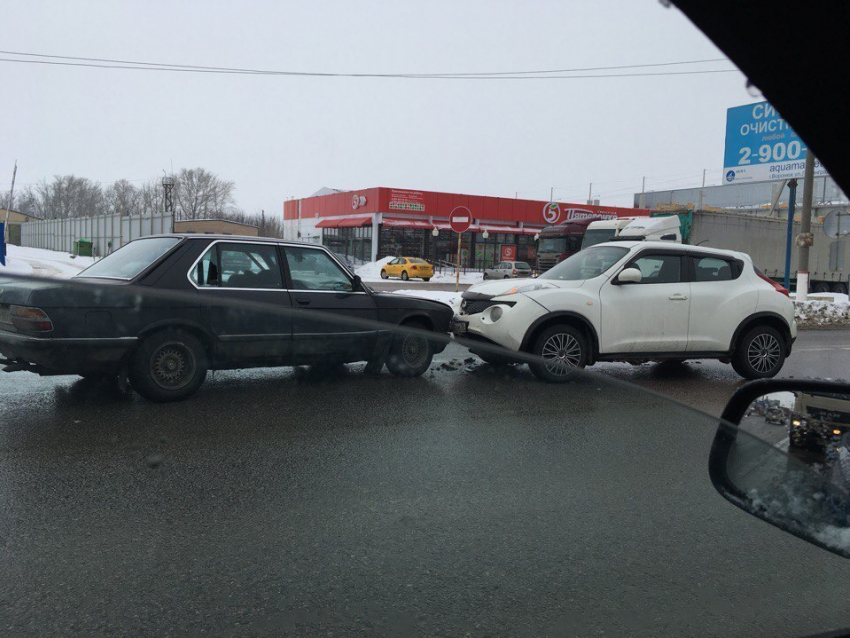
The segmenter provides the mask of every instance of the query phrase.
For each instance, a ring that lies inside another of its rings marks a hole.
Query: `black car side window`
[[[353,291],[353,286],[350,278],[330,256],[324,250],[285,246],[284,250],[292,281],[292,290],[344,291]]]
[[[222,243],[218,245],[218,254],[220,273],[220,286],[227,288],[266,289],[278,289],[283,287],[276,244],[241,244],[237,243],[229,244]]]
[[[200,287],[205,287],[218,286],[219,284],[217,251],[216,246],[211,246],[196,265],[192,276],[196,285]]]
[[[643,255],[631,263],[628,267],[639,269],[642,275],[641,285],[642,284],[677,283],[681,281],[681,256],[668,254],[651,254],[647,255]]]
[[[721,258],[708,257],[694,258],[694,282],[725,281],[732,280],[737,276],[730,262]]]

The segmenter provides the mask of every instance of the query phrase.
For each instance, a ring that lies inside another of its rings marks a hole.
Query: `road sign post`
[[[462,234],[470,228],[472,219],[471,211],[464,206],[458,206],[451,211],[449,218],[450,227],[457,233],[457,239],[456,276],[456,285],[455,292],[459,292],[459,279],[461,256]]]

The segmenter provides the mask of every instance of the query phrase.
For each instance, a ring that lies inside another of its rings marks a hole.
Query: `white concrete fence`
[[[74,243],[80,239],[92,240],[94,256],[104,256],[137,238],[157,234],[173,232],[173,213],[162,213],[148,216],[122,216],[117,214],[101,216],[33,221],[21,225],[21,246],[49,249],[71,253],[74,252]]]

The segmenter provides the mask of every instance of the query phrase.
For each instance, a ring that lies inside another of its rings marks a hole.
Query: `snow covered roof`
[[[348,192],[349,191],[326,187],[322,187],[311,195],[309,196],[312,197],[321,196],[340,193]]]

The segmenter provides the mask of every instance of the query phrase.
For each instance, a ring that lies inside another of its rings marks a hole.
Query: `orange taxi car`
[[[390,277],[399,277],[405,281],[411,278],[420,278],[427,283],[434,274],[434,266],[423,259],[415,257],[397,257],[386,264],[381,271],[380,275],[382,279],[387,279]]]

